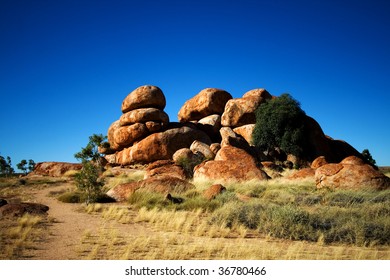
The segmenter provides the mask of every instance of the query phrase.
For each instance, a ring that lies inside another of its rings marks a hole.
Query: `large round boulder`
[[[165,131],[152,134],[148,136],[132,146],[133,147],[126,148],[116,154],[116,163],[122,165],[128,165],[136,163],[150,163],[158,160],[171,159],[174,153],[181,148],[189,148],[194,141],[197,140],[207,144],[211,144],[210,138],[202,131],[190,126],[183,125],[178,127],[169,129]]]
[[[254,89],[244,94],[242,98],[238,98],[229,100],[226,104],[224,112],[223,111],[221,122],[222,126],[236,127],[248,124],[254,124],[256,121],[255,115],[255,111],[261,103],[265,102],[273,97],[264,89]]]
[[[155,108],[163,110],[166,105],[166,100],[164,95],[161,89],[155,86],[146,85],[137,88],[133,91],[123,100],[122,105],[122,112],[125,113],[135,109],[144,108]]]
[[[380,190],[390,188],[390,178],[385,175],[368,164],[365,164],[361,159],[354,156],[351,156],[338,163],[325,164],[315,170],[315,179],[317,188],[342,189],[351,189],[372,188]]]
[[[140,139],[148,134],[148,129],[147,129],[145,124],[140,123],[136,123],[128,126],[124,126],[117,128],[114,134],[114,143],[121,148],[130,146],[131,145],[136,141]]]
[[[123,114],[120,118],[120,125],[123,126],[130,125],[136,123],[145,123],[151,121],[166,124],[169,122],[169,116],[162,110],[154,108],[141,108],[139,109],[135,109]]]
[[[236,147],[226,145],[222,147],[216,155],[215,160],[204,162],[194,168],[194,179],[205,179],[223,181],[246,181],[254,179],[261,180],[269,179],[269,176],[264,171],[259,168],[255,159],[245,151]]]
[[[200,92],[191,99],[187,100],[180,110],[178,114],[178,118],[180,122],[196,121],[201,119],[207,116],[215,114],[222,114],[224,110],[226,104],[232,97],[229,93],[223,90],[214,88],[206,88]]]

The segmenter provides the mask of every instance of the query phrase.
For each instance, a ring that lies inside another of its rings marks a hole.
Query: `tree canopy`
[[[306,116],[305,112],[301,109],[299,102],[293,98],[288,94],[283,94],[279,97],[268,101],[259,106],[256,111],[256,123],[253,135],[253,144],[263,151],[267,151],[278,147],[286,153],[295,155],[296,156],[302,156],[305,143],[304,132],[304,119]]]

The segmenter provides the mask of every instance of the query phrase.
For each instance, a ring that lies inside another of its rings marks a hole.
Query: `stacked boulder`
[[[223,90],[214,88],[205,88],[192,98],[185,102],[185,103],[181,108],[178,114],[178,118],[179,122],[184,123],[191,122],[196,124],[198,128],[207,133],[214,142],[220,142],[220,138],[219,131],[221,127],[221,117],[225,109],[225,106],[228,101],[232,99],[231,94]]]
[[[108,141],[110,145],[110,152],[106,152],[106,158],[109,163],[115,165],[129,165],[137,163],[150,163],[159,160],[165,160],[172,159],[173,154],[180,148],[187,148],[191,145],[193,141],[198,140],[211,145],[211,141],[207,134],[197,129],[194,125],[188,124],[184,124],[170,123],[168,115],[163,111],[166,104],[166,100],[162,91],[157,86],[140,86],[129,94],[124,100],[122,104],[122,116],[109,127],[108,134]]]
[[[110,127],[108,131],[108,139],[111,149],[116,152],[132,146],[135,142],[150,134],[160,130],[169,123],[169,117],[163,110],[166,105],[166,100],[164,94],[158,87],[152,86],[141,86],[132,92],[123,100],[122,107],[122,115],[119,120],[115,121]]]

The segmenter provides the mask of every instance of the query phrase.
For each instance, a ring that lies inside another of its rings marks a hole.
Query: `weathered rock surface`
[[[142,186],[140,184],[139,182],[129,182],[131,183],[121,184],[109,190],[106,194],[110,197],[119,202],[128,200],[131,195]]]
[[[45,215],[46,213],[49,209],[49,207],[45,205],[36,203],[8,203],[0,207],[0,217],[7,216],[14,216],[18,217],[22,216],[27,213],[29,214],[38,215]]]
[[[326,164],[328,164],[328,162],[327,162],[325,157],[323,156],[319,156],[321,157],[317,157],[311,164],[311,168],[314,169],[316,169]]]
[[[182,148],[188,148],[196,139],[207,144],[211,144],[210,138],[203,132],[193,127],[184,125],[184,126],[169,129],[163,132],[155,133],[146,137],[131,147],[125,149],[117,153],[115,159],[115,163],[122,165],[128,165],[136,163],[148,163],[159,160],[168,159],[172,159],[173,154],[178,150]]]
[[[215,160],[204,162],[194,168],[194,179],[207,178],[205,179],[228,181],[243,181],[255,179],[264,180],[269,178],[269,176],[257,166],[256,160],[244,150],[231,146],[223,146],[216,156]]]
[[[141,108],[139,109],[135,109],[123,114],[120,118],[120,125],[123,126],[129,125],[137,123],[145,123],[151,121],[158,123],[168,124],[169,120],[169,116],[162,110],[154,108]]]
[[[164,95],[161,89],[155,86],[146,85],[137,88],[133,91],[123,100],[122,105],[122,112],[125,113],[132,110],[142,108],[155,108],[163,110],[166,105],[166,100]]]
[[[221,122],[222,126],[236,127],[249,124],[253,124],[256,122],[255,115],[255,111],[261,103],[265,102],[273,97],[264,89],[254,89],[244,94],[242,98],[238,98],[229,100],[226,104],[224,112],[223,111]]]
[[[144,179],[147,179],[153,177],[160,176],[164,175],[165,176],[175,177],[180,179],[185,180],[187,179],[186,174],[184,170],[181,166],[175,164],[174,161],[170,160],[160,160],[150,164],[146,169],[146,173],[145,174]]]
[[[369,165],[364,163],[362,159],[352,156],[351,156],[338,163],[326,164],[316,169],[315,174],[315,179],[317,188],[344,189],[373,188],[378,190],[390,188],[390,178],[386,176]]]
[[[191,144],[190,149],[194,154],[199,153],[203,154],[204,158],[209,160],[215,158],[215,155],[211,150],[209,145],[204,143],[197,140],[196,140]]]
[[[237,134],[244,138],[247,142],[248,144],[252,144],[252,136],[255,126],[255,124],[250,124],[246,125],[234,128],[233,131]]]
[[[40,162],[35,165],[34,171],[29,174],[32,175],[39,175],[56,177],[60,177],[64,175],[67,172],[71,170],[75,170],[77,171],[82,169],[82,164],[73,163],[59,162]]]
[[[114,134],[114,142],[118,147],[122,148],[127,147],[131,145],[136,141],[142,138],[148,134],[149,133],[147,128],[145,124],[140,123],[136,123],[134,124],[117,128]]]
[[[174,194],[179,194],[187,192],[188,190],[195,189],[195,186],[187,181],[176,177],[161,175],[163,176],[154,176],[140,182],[142,190],[145,190],[151,192],[157,192],[165,194],[169,193]]]
[[[178,114],[178,118],[180,122],[196,121],[213,114],[222,114],[224,111],[225,105],[232,97],[229,93],[223,90],[218,89],[214,88],[206,88],[200,92],[192,98],[185,102]]]
[[[310,179],[314,179],[315,173],[315,169],[311,168],[305,168],[298,170],[293,173],[287,177],[288,179],[293,180],[299,180]]]
[[[221,116],[217,114],[216,114],[205,117],[199,120],[196,124],[199,129],[203,131],[211,138],[213,142],[219,142],[221,141],[221,137],[219,131],[221,128]]]
[[[208,200],[211,200],[216,198],[219,195],[226,191],[226,189],[223,185],[219,184],[215,184],[211,186],[203,192],[202,196]]]

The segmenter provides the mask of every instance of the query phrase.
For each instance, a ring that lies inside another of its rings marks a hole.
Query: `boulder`
[[[120,149],[120,147],[117,143],[116,145],[115,136],[115,134],[117,130],[121,127],[120,122],[120,120],[116,120],[118,121],[113,122],[110,126],[108,130],[107,135],[108,141],[110,145],[110,148],[116,151]]]
[[[177,165],[171,160],[160,160],[153,163],[152,163],[146,168],[146,172],[143,179],[147,179],[153,177],[160,176],[164,175],[165,176],[175,177],[183,180],[188,179],[184,170],[181,166]]]
[[[82,169],[82,164],[75,163],[59,162],[40,162],[35,165],[34,170],[30,175],[39,175],[48,176],[59,177],[64,176],[65,173],[72,170],[76,170],[77,171]]]
[[[136,123],[128,126],[124,126],[117,128],[114,134],[114,142],[116,146],[122,148],[131,146],[134,142],[142,138],[148,134],[148,131],[145,124],[140,123]]]
[[[312,169],[316,169],[326,164],[328,164],[328,162],[327,162],[325,157],[324,156],[320,156],[318,157],[311,163],[311,167]]]
[[[358,157],[351,156],[338,163],[332,163],[323,165],[315,170],[315,180],[317,188],[344,189],[350,189],[371,188],[380,190],[390,188],[390,178],[385,175],[368,164],[366,164]]]
[[[161,89],[155,86],[146,85],[137,88],[133,91],[123,100],[122,105],[122,112],[125,113],[135,109],[144,108],[155,108],[163,110],[166,105],[166,100],[164,95]]]
[[[173,154],[172,158],[173,160],[176,164],[180,164],[182,161],[186,161],[193,160],[191,159],[195,156],[194,154],[191,150],[190,148],[183,148],[178,150]]]
[[[49,207],[45,205],[36,203],[9,203],[0,207],[0,217],[9,216],[19,217],[24,215],[25,214],[41,215],[45,215],[46,213],[49,209]]]
[[[151,121],[149,121],[145,123],[145,125],[147,129],[149,132],[150,133],[154,133],[162,130],[164,126],[164,124],[162,123]]]
[[[151,121],[159,123],[166,124],[169,122],[169,116],[163,111],[159,109],[153,108],[141,108],[139,109],[135,109],[123,114],[120,118],[120,125],[123,126],[129,125],[137,123],[145,123]]]
[[[210,150],[216,155],[217,153],[221,148],[221,144],[219,143],[212,143],[210,146]]]
[[[129,182],[131,183],[121,184],[109,190],[106,194],[110,197],[119,202],[128,200],[129,197],[137,190],[141,187],[141,186],[139,182]]]
[[[255,179],[262,180],[269,179],[269,176],[257,166],[256,160],[244,150],[231,146],[225,146],[216,154],[215,160],[204,162],[195,167],[194,172],[194,179],[199,179],[204,178],[213,180],[232,181],[245,181]]]
[[[304,168],[296,171],[288,176],[287,179],[294,180],[295,180],[314,179],[315,173],[315,169],[311,168]]]
[[[211,186],[203,192],[203,197],[207,199],[207,200],[211,200],[216,198],[219,195],[226,191],[226,189],[223,185],[219,184],[215,184]]]
[[[221,128],[221,116],[217,114],[214,114],[201,119],[197,122],[197,127],[206,133],[211,138],[213,142],[219,142],[221,141],[221,137],[219,131]]]
[[[172,159],[173,154],[178,150],[182,148],[188,148],[196,139],[207,144],[211,144],[210,138],[203,132],[190,126],[182,125],[184,126],[169,129],[165,131],[152,134],[148,136],[132,146],[133,147],[126,148],[116,154],[115,161],[117,164],[124,165],[128,165],[136,163],[148,163],[165,159]]]
[[[195,186],[185,180],[175,177],[168,176],[162,175],[164,176],[154,176],[140,182],[142,190],[145,190],[151,192],[157,192],[165,194],[170,193],[179,194],[187,192],[188,190],[195,189]]]
[[[247,142],[248,144],[252,144],[252,136],[255,126],[255,124],[247,124],[249,125],[245,125],[238,127],[234,128],[233,131],[237,134],[244,138]]]
[[[250,124],[255,124],[256,120],[255,115],[255,111],[261,103],[265,102],[273,97],[264,89],[254,89],[244,94],[242,98],[238,98],[229,100],[226,104],[225,109],[222,115],[221,122],[222,126],[235,127]]]
[[[180,122],[187,122],[201,119],[207,116],[215,114],[222,114],[224,111],[225,105],[232,97],[229,93],[223,90],[214,88],[206,88],[200,92],[192,98],[186,101],[180,110],[178,114],[178,118]]]
[[[211,150],[209,145],[206,144],[197,140],[196,140],[191,144],[190,149],[194,154],[199,153],[201,153],[204,157],[206,160],[214,159],[215,155]]]

